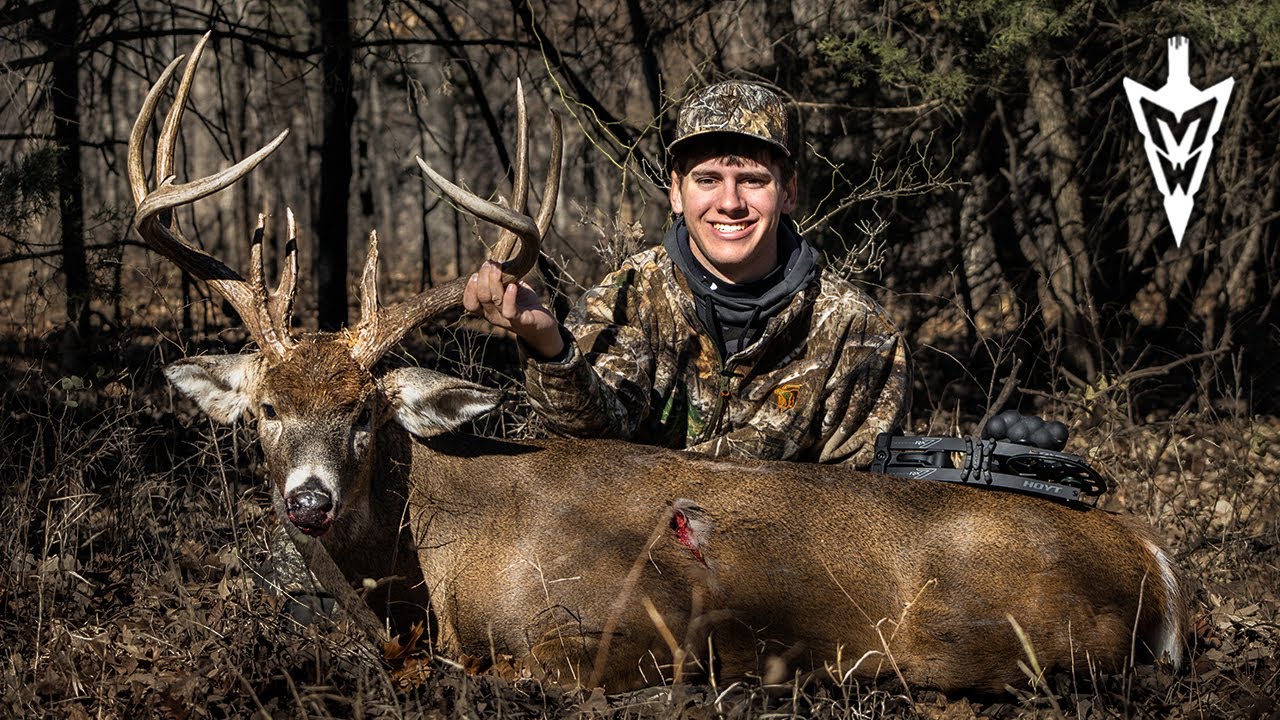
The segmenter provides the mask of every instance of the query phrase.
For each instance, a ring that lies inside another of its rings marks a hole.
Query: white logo
[[[1189,43],[1185,37],[1178,36],[1168,39],[1168,79],[1163,88],[1152,90],[1126,76],[1124,85],[1132,111],[1145,141],[1145,149],[1173,231],[1176,243],[1179,247],[1194,204],[1193,197],[1200,187],[1213,145],[1213,139],[1221,124],[1234,82],[1231,77],[1206,90],[1200,90],[1191,85],[1188,72]]]

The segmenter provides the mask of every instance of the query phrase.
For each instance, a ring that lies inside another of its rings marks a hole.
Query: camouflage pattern
[[[634,255],[582,299],[565,323],[575,339],[563,363],[526,360],[526,384],[532,404],[558,432],[581,437],[614,437],[715,455],[828,462],[847,461],[864,468],[872,461],[875,435],[903,424],[909,399],[910,377],[906,344],[885,313],[872,299],[832,273],[820,271],[767,326],[760,340],[727,359],[722,369],[715,343],[700,330],[691,293],[663,247],[658,246]]]
[[[677,120],[676,138],[668,148],[669,154],[674,154],[681,143],[692,137],[709,133],[724,132],[734,133],[756,138],[774,146],[787,157],[791,156],[788,112],[780,96],[761,85],[740,81],[728,81],[706,87],[687,99],[682,106]]]

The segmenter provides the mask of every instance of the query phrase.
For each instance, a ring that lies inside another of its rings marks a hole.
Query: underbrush
[[[1273,481],[1280,473],[1280,423],[1275,417],[1224,421],[1184,417],[1139,425],[1111,419],[1077,431],[1069,450],[1086,454],[1120,482],[1104,506],[1137,515],[1167,539],[1195,587],[1198,624],[1190,667],[1180,674],[1163,667],[1138,667],[1120,675],[1102,676],[1087,667],[1032,681],[999,696],[949,696],[883,682],[879,687],[800,683],[766,686],[750,681],[659,688],[615,697],[546,689],[531,681],[470,674],[445,658],[388,663],[339,612],[304,624],[291,616],[288,598],[267,588],[262,569],[273,566],[273,518],[254,440],[248,429],[215,426],[176,400],[154,371],[126,370],[98,380],[66,379],[38,362],[11,362],[0,425],[0,648],[0,717],[523,717],[577,715],[587,717],[1079,717],[1265,717],[1280,712],[1280,601],[1280,500]],[[150,356],[137,368],[159,366]]]

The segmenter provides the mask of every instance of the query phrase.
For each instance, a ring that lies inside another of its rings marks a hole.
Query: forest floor
[[[8,342],[0,352],[4,386],[0,420],[0,717],[114,718],[329,717],[839,717],[968,718],[1046,717],[1257,718],[1280,717],[1280,420],[1273,417],[1207,418],[1188,414],[1136,422],[1096,398],[1077,400],[1070,451],[1085,454],[1119,482],[1102,507],[1137,516],[1168,542],[1193,587],[1198,629],[1190,661],[1182,672],[1144,665],[1109,677],[1081,668],[991,696],[948,695],[895,685],[762,685],[753,681],[666,687],[615,697],[542,688],[536,682],[469,673],[445,658],[390,662],[338,612],[303,625],[286,611],[287,598],[266,588],[260,570],[270,565],[274,520],[252,431],[213,425],[165,386],[156,368],[180,354],[162,335],[119,331],[96,355],[112,359],[81,375],[68,375],[50,358],[58,343]]]

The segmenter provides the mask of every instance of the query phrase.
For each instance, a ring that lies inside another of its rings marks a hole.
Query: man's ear
[[[669,199],[671,206],[671,210],[674,215],[679,215],[683,213],[683,205],[681,193],[681,176],[673,170],[670,176],[671,178],[669,188]]]
[[[378,381],[383,393],[391,403],[397,420],[409,432],[424,439],[453,430],[495,409],[502,399],[502,392],[424,368],[400,368],[387,373]]]
[[[256,384],[260,365],[260,353],[234,355],[202,356],[183,359],[166,366],[163,371],[168,380],[183,394],[193,399],[203,411],[216,421],[223,423],[231,423],[246,413],[252,405],[252,390]]]

